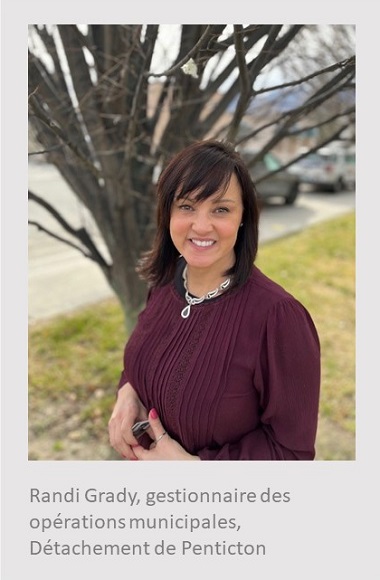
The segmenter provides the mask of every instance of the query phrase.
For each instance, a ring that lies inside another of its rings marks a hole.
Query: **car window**
[[[305,168],[318,166],[324,163],[324,159],[319,154],[315,153],[311,153],[306,157],[302,159],[299,163]]]
[[[355,162],[355,154],[353,153],[349,153],[345,155],[345,161],[350,164],[354,164]]]
[[[337,154],[321,154],[321,157],[324,162],[331,163],[335,163],[338,161],[338,157]]]

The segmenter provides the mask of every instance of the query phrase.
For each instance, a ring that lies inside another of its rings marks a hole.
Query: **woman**
[[[124,367],[119,384],[117,400],[109,424],[110,443],[125,459],[133,460],[314,460],[320,384],[320,350],[317,332],[308,311],[284,289],[264,275],[254,264],[257,252],[259,215],[256,192],[247,168],[238,153],[228,143],[209,140],[194,143],[175,156],[162,173],[158,185],[158,227],[153,247],[142,263],[139,273],[150,283],[147,303],[125,348]],[[132,424],[149,419],[149,429],[139,441],[133,435]]]

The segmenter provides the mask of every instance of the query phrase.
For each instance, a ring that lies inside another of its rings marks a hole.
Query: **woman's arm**
[[[318,416],[320,384],[320,343],[315,326],[307,310],[296,300],[286,300],[278,304],[271,310],[261,337],[261,347],[255,367],[253,386],[258,393],[261,407],[259,427],[246,434],[238,441],[219,446],[215,445],[198,451],[199,457],[204,460],[313,460],[315,456],[315,444]]]

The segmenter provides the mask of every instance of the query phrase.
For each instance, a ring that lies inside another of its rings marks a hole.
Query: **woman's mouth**
[[[216,243],[214,240],[203,240],[191,238],[190,241],[191,243],[200,248],[208,248],[212,246]]]

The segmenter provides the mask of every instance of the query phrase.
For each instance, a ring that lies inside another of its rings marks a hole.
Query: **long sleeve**
[[[261,344],[259,358],[254,377],[254,386],[259,393],[261,414],[259,427],[245,434],[239,441],[226,444],[217,449],[204,448],[197,453],[202,460],[314,460],[320,388],[320,348],[318,336],[313,322],[309,314],[302,305],[293,300],[286,300],[275,305],[271,310],[261,336]]]

